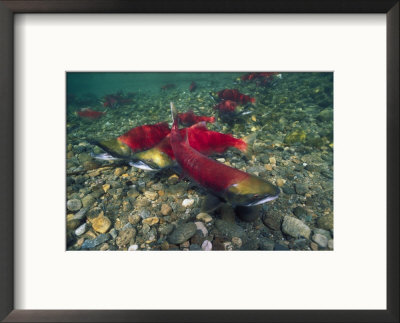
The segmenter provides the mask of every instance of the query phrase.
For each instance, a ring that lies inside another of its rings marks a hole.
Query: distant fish
[[[77,115],[80,117],[89,119],[94,120],[98,119],[103,116],[106,112],[95,111],[89,108],[84,109],[79,111],[77,111]]]
[[[196,90],[197,86],[197,83],[193,81],[192,81],[189,87],[189,91],[192,92],[195,90]]]
[[[253,73],[248,73],[243,75],[240,79],[243,81],[254,81],[258,85],[266,85],[272,80],[274,76],[281,78],[281,74],[277,72],[251,72]]]
[[[202,154],[193,148],[190,144],[187,135],[183,137],[180,132],[178,126],[177,114],[173,104],[171,101],[171,109],[174,121],[171,131],[171,137],[170,142],[177,162],[182,169],[184,174],[211,192],[234,206],[240,205],[245,206],[254,206],[268,202],[278,198],[280,191],[276,186],[255,176],[218,162]]]
[[[204,122],[213,123],[215,122],[215,117],[199,116],[195,115],[193,111],[191,110],[187,111],[189,112],[183,113],[179,113],[178,116],[179,121],[182,125],[189,126],[190,126],[199,122],[206,121]]]
[[[221,113],[234,113],[236,110],[237,105],[238,107],[238,103],[234,101],[230,100],[223,100],[213,107],[214,109]]]
[[[222,100],[229,100],[234,101],[241,104],[245,104],[250,103],[254,104],[255,102],[255,98],[241,93],[236,89],[225,89],[216,93],[219,99]]]
[[[152,148],[154,146],[159,143],[162,139],[170,133],[169,124],[165,122],[161,122],[156,124],[144,125],[133,128],[117,138],[106,140],[96,141],[92,141],[93,144],[96,144],[112,156],[120,158],[130,158],[134,153]]]
[[[161,85],[161,90],[163,91],[171,89],[176,87],[176,85],[171,83],[167,83],[169,84],[166,84],[162,86]]]
[[[106,95],[103,99],[103,106],[106,107],[113,108],[117,108],[117,107],[133,103],[133,101],[134,93],[130,92],[128,94],[124,95],[122,91],[120,91],[114,94],[110,94]]]

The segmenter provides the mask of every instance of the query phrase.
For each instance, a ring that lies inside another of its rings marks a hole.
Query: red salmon
[[[234,101],[238,103],[245,104],[249,103],[249,102],[254,104],[255,102],[255,98],[241,93],[236,89],[225,89],[218,92],[217,93],[218,97],[222,100],[230,100]]]
[[[206,121],[204,122],[214,123],[215,121],[215,117],[199,116],[195,115],[193,111],[191,110],[187,111],[189,112],[184,113],[180,113],[178,114],[178,118],[180,123],[186,126],[190,126],[199,122]]]
[[[174,121],[171,131],[170,139],[173,152],[177,162],[181,167],[185,175],[204,187],[233,205],[253,206],[267,202],[276,199],[279,195],[279,189],[271,183],[265,181],[260,178],[218,162],[202,154],[190,146],[187,136],[183,137],[179,131],[176,111],[172,102],[171,109]]]
[[[87,108],[77,112],[77,115],[83,118],[85,118],[93,120],[99,119],[101,117],[106,113],[104,112],[96,111],[89,109],[91,108]]]

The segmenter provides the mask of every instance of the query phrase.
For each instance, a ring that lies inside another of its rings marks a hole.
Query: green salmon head
[[[96,142],[96,146],[97,145],[107,152],[113,156],[123,158],[130,157],[132,152],[130,148],[125,144],[120,141],[116,138],[113,139],[100,141]]]
[[[138,153],[134,155],[134,158],[139,160],[143,162],[152,169],[155,170],[164,168],[172,165],[174,163],[173,162],[169,156],[165,153],[156,148],[151,148],[151,149]]]
[[[249,174],[249,177],[242,181],[238,183],[232,185],[226,189],[224,198],[233,205],[249,206],[253,206],[258,205],[274,200],[279,196],[280,192],[279,188],[274,185],[255,176]]]

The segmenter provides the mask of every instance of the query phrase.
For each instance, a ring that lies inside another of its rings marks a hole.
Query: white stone
[[[184,199],[182,203],[182,206],[187,207],[189,207],[193,205],[194,204],[194,200],[192,199]]]
[[[323,248],[327,247],[328,243],[328,241],[327,237],[321,234],[317,233],[312,236],[312,240],[319,245],[319,246]]]
[[[134,251],[138,250],[139,246],[135,244],[136,245],[130,245],[128,249],[128,251]]]
[[[86,231],[86,223],[83,224],[76,229],[75,232],[76,235],[79,236],[85,233]]]
[[[201,248],[204,251],[211,251],[212,249],[212,243],[208,240],[206,240],[202,243]]]
[[[197,228],[197,230],[198,230],[202,231],[203,235],[203,237],[206,237],[208,233],[208,231],[205,226],[203,222],[195,222],[195,224]]]

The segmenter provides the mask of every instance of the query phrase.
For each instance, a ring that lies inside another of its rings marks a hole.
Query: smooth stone
[[[67,222],[67,229],[70,230],[75,230],[80,224],[81,223],[80,220],[73,219],[68,221]]]
[[[116,239],[116,243],[118,246],[118,247],[122,248],[129,244],[135,237],[136,235],[136,231],[133,227],[129,227],[125,229],[120,231],[117,238]]]
[[[99,245],[109,240],[110,239],[110,235],[108,234],[100,234],[95,238],[90,240],[88,239],[84,241],[81,247],[81,249],[90,249],[94,248]]]
[[[141,221],[142,217],[141,219],[140,215],[136,214],[132,214],[128,216],[128,219],[129,223],[133,224],[134,225],[138,224]]]
[[[74,219],[78,220],[82,220],[83,219],[85,215],[88,210],[87,208],[82,208],[74,215]]]
[[[167,204],[163,203],[165,204],[162,204],[161,209],[161,213],[163,216],[167,216],[171,214],[172,210],[171,206]]]
[[[117,237],[118,233],[116,229],[114,228],[110,230],[109,234],[111,235],[112,239],[115,239]]]
[[[134,251],[138,250],[139,246],[135,244],[134,245],[130,245],[128,249],[128,251]]]
[[[330,215],[325,215],[321,217],[317,220],[317,223],[318,227],[327,230],[332,230],[333,228],[333,214],[328,214]]]
[[[196,244],[192,244],[189,246],[189,250],[192,251],[197,251],[202,250],[200,246]]]
[[[198,231],[199,229],[202,233],[205,238],[208,234],[208,231],[205,226],[203,222],[195,222],[195,224]]]
[[[90,194],[86,195],[82,200],[82,204],[84,208],[87,208],[94,204],[95,200],[95,198]]]
[[[115,177],[116,176],[119,176],[123,174],[123,172],[124,172],[122,168],[116,168],[114,172]]]
[[[270,211],[272,212],[267,212],[264,216],[262,220],[265,225],[273,230],[278,231],[279,231],[281,227],[282,217],[279,213]]]
[[[196,225],[192,222],[188,223],[186,223],[179,226],[170,234],[168,238],[168,242],[172,244],[180,244],[186,241],[192,237],[196,232],[197,228]]]
[[[81,200],[77,199],[72,199],[67,201],[67,209],[71,211],[77,211],[81,209],[82,205],[82,204]]]
[[[332,237],[329,231],[322,229],[318,228],[314,228],[313,231],[314,234],[320,234],[325,236],[328,240],[332,239]]]
[[[312,236],[312,240],[320,246],[320,247],[325,248],[327,247],[328,243],[328,238],[325,236],[321,234],[317,233]]]
[[[276,181],[276,185],[279,187],[283,187],[285,183],[285,180],[280,178],[279,177]]]
[[[276,251],[288,251],[289,249],[290,248],[286,245],[279,242],[277,242],[276,244],[275,242],[274,249]]]
[[[85,223],[83,224],[76,229],[75,232],[76,235],[79,236],[85,233],[86,232],[86,228],[87,224]]]
[[[184,199],[182,203],[182,206],[185,207],[189,207],[193,205],[194,204],[194,200],[192,199]]]
[[[166,236],[170,234],[174,229],[174,228],[173,224],[164,224],[166,225],[161,225],[158,230],[160,234],[162,234]]]
[[[159,223],[159,218],[157,217],[148,217],[150,218],[143,219],[143,221],[142,222],[149,225],[150,226],[154,225],[155,224]]]
[[[331,238],[328,242],[328,248],[332,250],[333,250],[334,246],[334,240],[332,239]]]
[[[143,219],[149,218],[151,215],[149,211],[145,209],[143,209],[139,212],[139,216]]]
[[[243,237],[245,233],[243,229],[239,226],[234,223],[232,223],[222,220],[217,220],[216,223],[216,227],[220,233],[224,236],[228,237],[230,239],[233,237]]]
[[[213,219],[209,214],[205,213],[199,213],[196,217],[196,219],[204,222],[207,223],[211,222]]]
[[[158,197],[158,193],[156,192],[149,191],[145,191],[144,194],[147,199],[148,197],[148,199],[153,201],[157,199]]]
[[[206,240],[202,243],[201,248],[204,251],[211,251],[212,249],[212,243],[208,240]]]
[[[298,195],[302,195],[306,194],[308,190],[306,186],[305,185],[300,183],[296,183],[295,186],[295,190]]]
[[[260,249],[263,250],[271,251],[274,250],[274,245],[275,245],[274,241],[270,240],[268,240],[264,239],[266,240],[261,240],[259,244]]]
[[[232,237],[231,242],[232,240],[232,244],[238,248],[240,248],[241,247],[243,243],[241,238],[237,237]]]
[[[109,218],[102,215],[98,217],[92,220],[91,219],[92,227],[96,232],[103,233],[107,232],[111,226],[111,221]]]
[[[311,229],[305,224],[300,220],[294,217],[289,216],[285,216],[283,220],[282,227],[282,231],[287,234],[295,238],[304,237],[308,239],[309,239],[311,233]]]

